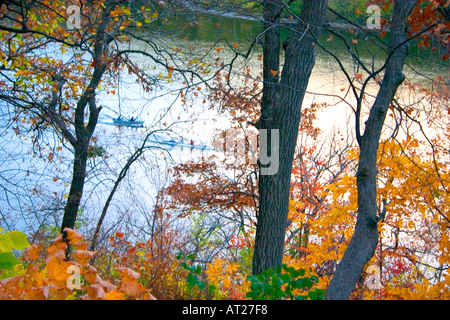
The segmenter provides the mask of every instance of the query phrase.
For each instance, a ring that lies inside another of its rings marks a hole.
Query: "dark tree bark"
[[[82,196],[85,183],[89,144],[96,127],[101,107],[97,108],[95,100],[95,91],[99,84],[107,67],[107,61],[109,53],[109,44],[114,39],[105,32],[108,21],[109,10],[111,9],[112,3],[108,2],[103,12],[103,19],[98,27],[93,46],[93,54],[94,68],[91,80],[79,100],[75,110],[75,119],[74,123],[75,131],[75,136],[63,130],[62,126],[59,126],[63,134],[73,146],[74,150],[74,156],[72,180],[67,202],[65,208],[61,229],[63,233],[65,228],[74,228]],[[85,122],[85,113],[87,108],[89,111],[89,118],[87,124]],[[61,122],[53,121],[57,124]]]
[[[269,138],[268,149],[270,155],[271,130],[279,130],[279,160],[278,171],[274,174],[260,175],[259,184],[259,192],[260,198],[252,270],[253,274],[258,274],[269,268],[274,268],[282,264],[289,203],[289,195],[292,164],[297,140],[302,103],[313,67],[315,63],[315,53],[314,38],[318,36],[327,6],[327,0],[306,0],[298,21],[285,45],[285,60],[279,82],[277,76],[279,72],[280,39],[279,32],[279,17],[283,2],[276,0],[264,1],[264,10],[265,28],[263,49],[264,71],[264,87],[261,108],[261,117],[259,121],[259,128],[267,130]]]
[[[341,300],[349,298],[366,264],[374,254],[378,240],[378,223],[380,219],[377,212],[377,188],[376,184],[377,170],[377,152],[382,129],[388,109],[400,84],[404,81],[403,67],[408,51],[406,32],[408,24],[407,20],[409,15],[416,4],[417,0],[403,0],[395,2],[392,20],[388,59],[385,68],[384,78],[365,125],[364,134],[360,136],[358,124],[356,134],[360,149],[360,155],[357,174],[358,210],[355,231],[342,259],[338,265],[335,273],[326,292],[325,299],[330,300]],[[359,124],[359,115],[356,120]]]

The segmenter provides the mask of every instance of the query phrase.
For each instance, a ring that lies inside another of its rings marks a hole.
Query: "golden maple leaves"
[[[121,279],[115,284],[101,279],[96,268],[92,267],[89,263],[96,253],[87,249],[88,243],[83,241],[83,236],[74,230],[66,228],[66,239],[63,239],[63,233],[58,236],[47,250],[38,245],[32,245],[25,250],[22,259],[27,266],[24,274],[14,276],[0,281],[0,299],[4,300],[8,299],[43,300],[55,299],[112,300],[122,300],[129,299],[150,300],[155,299],[147,288],[138,281],[140,277],[139,273],[124,267],[117,268],[117,272]]]

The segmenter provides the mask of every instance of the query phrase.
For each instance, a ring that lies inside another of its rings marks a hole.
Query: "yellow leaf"
[[[231,286],[231,282],[228,277],[224,277],[223,280],[223,285],[224,289],[229,289]]]

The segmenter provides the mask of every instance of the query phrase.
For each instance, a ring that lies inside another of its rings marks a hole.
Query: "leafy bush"
[[[150,291],[139,282],[140,274],[126,267],[117,267],[116,271],[120,277],[115,284],[104,280],[100,277],[96,269],[89,264],[96,252],[86,250],[89,243],[82,241],[83,236],[71,229],[66,228],[67,238],[63,239],[62,234],[55,238],[51,246],[46,250],[36,244],[27,247],[21,258],[25,267],[22,273],[0,280],[0,300],[73,300],[77,299],[88,300],[149,300],[154,298]],[[0,246],[2,251],[14,249],[22,249],[29,243],[24,241],[24,234],[13,232],[0,234]],[[12,261],[4,259],[6,255],[2,255],[3,267],[11,268],[12,264],[19,261],[18,259]]]
[[[248,276],[247,280],[251,282],[251,290],[246,296],[254,300],[275,300],[279,299],[304,300],[310,299],[313,300],[322,300],[325,292],[320,289],[311,290],[315,282],[318,283],[319,279],[315,276],[305,277],[306,271],[305,269],[298,270],[285,264],[274,269],[270,268],[256,276],[252,275]],[[302,293],[307,293],[304,295],[300,294]]]

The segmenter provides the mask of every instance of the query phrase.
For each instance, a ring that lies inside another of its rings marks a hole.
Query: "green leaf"
[[[14,257],[13,253],[11,252],[4,252],[0,253],[0,270],[12,270],[15,265],[19,263],[18,259]]]
[[[323,300],[324,294],[325,296],[325,291],[321,289],[316,289],[316,290],[308,292],[308,297],[312,300]]]
[[[283,283],[283,281],[281,277],[275,276],[272,281],[274,287],[281,287],[281,286]]]
[[[212,295],[217,291],[217,287],[214,285],[212,284],[208,286],[208,290],[211,295]],[[245,296],[249,296],[248,295],[253,293],[250,292]]]
[[[204,281],[201,281],[197,283],[197,287],[201,290],[205,288],[206,284]]]
[[[300,276],[301,276],[301,271],[303,270],[296,270],[295,268],[291,267],[289,267],[287,271],[288,271],[288,272],[292,278],[296,278]]]
[[[305,286],[304,278],[301,278],[292,283],[293,287],[294,288],[303,289]]]
[[[300,271],[299,269],[299,275],[302,277],[305,275],[306,271],[305,269],[301,269]]]
[[[281,274],[282,268],[281,266],[277,266],[275,270],[275,271],[277,274]]]
[[[193,274],[189,274],[187,277],[188,285],[192,287],[196,285],[198,282],[198,278],[197,276]]]
[[[250,275],[248,276],[247,277],[247,281],[251,282],[255,282],[259,279],[254,275]]]
[[[195,255],[194,257],[194,254],[190,254],[188,255],[187,255],[186,259],[194,259]]]
[[[438,189],[435,189],[434,188],[433,193],[436,198],[440,198],[440,193]]]
[[[282,282],[287,283],[291,280],[291,276],[290,275],[285,273],[286,274],[283,274],[279,277],[284,281]]]
[[[246,292],[246,297],[253,299],[251,300],[256,300],[258,298],[257,294],[256,294],[252,291],[247,293]]]
[[[309,288],[311,288],[312,287],[314,283],[313,282],[310,278],[304,278],[304,285]]]
[[[27,240],[27,236],[23,233],[18,231],[11,231],[9,235],[13,243],[13,249],[21,251],[30,246],[30,245]]]
[[[421,3],[419,7],[420,7],[421,10],[424,10],[430,3],[429,1],[425,1]]]
[[[202,270],[201,266],[199,264],[194,271],[196,274],[200,274]]]

